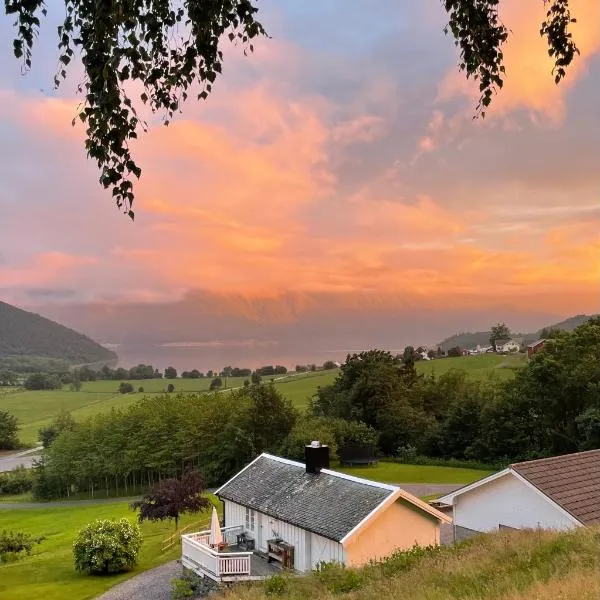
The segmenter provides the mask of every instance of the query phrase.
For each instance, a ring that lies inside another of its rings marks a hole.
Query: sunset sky
[[[49,0],[50,20],[36,48],[34,70],[23,78],[11,51],[11,20],[0,15],[0,298],[27,307],[56,302],[169,302],[201,289],[268,298],[291,293],[418,298],[420,305],[461,309],[500,305],[566,315],[600,309],[600,7],[598,0],[570,0],[579,22],[573,31],[581,52],[563,84],[556,88],[539,26],[544,14],[542,0],[505,0],[502,17],[513,33],[505,52],[507,81],[484,122],[472,120],[477,94],[457,70],[454,43],[442,33],[445,16],[439,0],[260,0],[260,16],[272,38],[258,42],[254,55],[245,58],[239,48],[227,47],[224,74],[207,103],[189,102],[172,127],[153,126],[134,148],[144,175],[137,187],[136,223],[119,214],[109,194],[98,187],[96,166],[85,158],[82,127],[70,127],[79,100],[73,92],[80,68],[73,67],[69,84],[57,95],[51,83],[57,60],[55,35],[61,2]]]

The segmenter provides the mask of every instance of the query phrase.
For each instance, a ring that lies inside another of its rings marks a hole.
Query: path
[[[5,472],[10,471],[21,465],[27,468],[32,468],[34,460],[39,459],[42,447],[36,448],[21,452],[0,457],[0,472]]]
[[[171,600],[171,579],[181,576],[182,568],[179,562],[175,560],[160,566],[141,573],[122,583],[115,586],[108,591],[94,599],[97,600]]]

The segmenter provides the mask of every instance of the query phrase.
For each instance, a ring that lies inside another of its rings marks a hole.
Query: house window
[[[251,531],[255,531],[255,511],[246,507],[245,518],[245,523],[246,529]]]

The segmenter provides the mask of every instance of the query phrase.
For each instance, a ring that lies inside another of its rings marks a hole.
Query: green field
[[[86,506],[13,510],[0,510],[0,529],[23,531],[48,538],[35,548],[32,555],[11,563],[0,564],[0,598],[8,600],[82,600],[92,598],[132,575],[179,557],[180,550],[178,545],[162,555],[160,551],[163,540],[174,532],[173,522],[154,523],[141,525],[144,539],[138,565],[132,573],[103,577],[83,575],[76,572],[73,567],[72,544],[77,532],[88,523],[98,518],[128,518],[133,521],[136,516],[130,509],[127,501]],[[198,529],[208,527],[209,513],[182,517],[181,526],[199,521]]]
[[[76,420],[81,420],[112,408],[126,408],[147,394],[164,393],[169,383],[175,385],[175,392],[207,392],[210,384],[210,378],[178,379],[172,380],[163,379],[131,381],[136,391],[140,386],[144,388],[144,393],[119,394],[117,390],[120,381],[103,381],[85,382],[79,392],[71,391],[66,387],[62,390],[46,391],[27,391],[5,388],[0,388],[0,410],[6,410],[18,418],[21,429],[19,435],[21,441],[28,445],[36,445],[39,428],[48,424],[63,410],[70,412]],[[277,388],[299,408],[305,408],[308,398],[318,387],[332,382],[337,371],[328,371],[273,378]],[[233,389],[243,386],[244,378],[227,378],[227,389]]]
[[[476,469],[422,465],[414,465],[390,462],[379,462],[375,466],[353,467],[343,467],[335,469],[347,474],[380,482],[393,484],[406,483],[449,484],[468,484],[478,480],[492,473],[492,471],[488,471]]]
[[[21,427],[20,440],[27,445],[36,445],[38,429],[48,424],[63,410],[69,411],[75,419],[81,420],[112,408],[126,408],[146,394],[164,393],[171,382],[175,387],[175,392],[207,392],[211,382],[211,378],[187,379],[178,378],[174,380],[159,379],[131,381],[136,393],[123,395],[116,392],[120,381],[106,380],[83,383],[80,392],[70,391],[66,388],[54,391],[20,391],[13,388],[0,388],[0,410],[6,410],[17,417]],[[526,363],[523,355],[500,356],[492,354],[441,359],[417,362],[417,371],[423,374],[439,376],[453,369],[463,369],[471,378],[482,379],[489,377],[509,378],[514,376],[514,369]],[[339,370],[331,370],[273,377],[275,385],[298,409],[305,409],[309,399],[319,387],[332,384]],[[244,378],[227,378],[227,389],[233,389],[243,386]],[[143,393],[136,392],[141,387],[145,388]],[[265,376],[264,381],[271,379]]]
[[[514,376],[515,370],[525,365],[527,360],[525,354],[505,355],[498,355],[491,353],[481,355],[436,359],[429,361],[420,361],[416,363],[416,369],[420,374],[440,376],[453,369],[460,370],[464,370],[470,378],[481,380],[490,377],[496,377],[502,379],[508,379]]]

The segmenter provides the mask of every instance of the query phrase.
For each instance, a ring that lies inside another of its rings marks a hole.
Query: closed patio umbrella
[[[211,519],[211,524],[209,542],[210,546],[219,548],[223,543],[223,538],[219,520],[216,508],[213,505]]]

